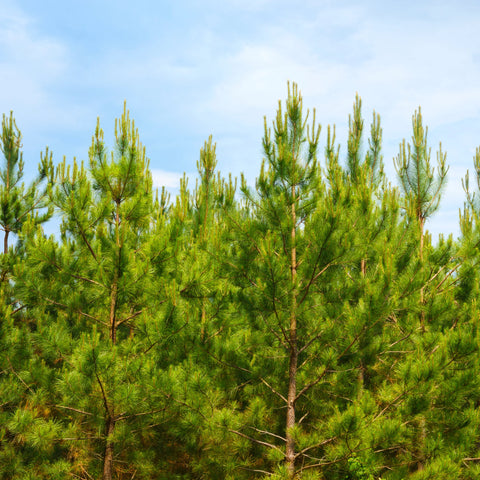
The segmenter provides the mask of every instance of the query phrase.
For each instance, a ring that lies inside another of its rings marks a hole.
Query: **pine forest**
[[[199,152],[197,181],[182,177],[177,196],[153,188],[148,156],[126,106],[114,125],[114,145],[107,145],[98,121],[85,163],[67,159],[57,163],[48,149],[41,153],[37,176],[25,181],[21,131],[12,113],[4,114],[1,127],[0,214],[3,248],[0,258],[0,480],[66,479],[99,480],[269,479],[274,480],[474,480],[480,478],[480,305],[480,147],[463,181],[465,205],[459,216],[461,237],[432,237],[426,226],[440,204],[449,171],[441,144],[431,153],[421,109],[413,112],[411,136],[402,142],[393,161],[397,178],[385,177],[381,119],[375,111],[366,124],[359,95],[354,99],[347,137],[341,147],[334,126],[321,127],[315,111],[306,111],[297,84],[289,84],[286,100],[279,102],[276,118],[266,118],[262,144],[263,163],[253,186],[217,170],[216,146],[210,136]],[[46,221],[57,222],[58,234],[45,235]]]

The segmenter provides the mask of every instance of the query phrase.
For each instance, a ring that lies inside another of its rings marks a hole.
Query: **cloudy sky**
[[[125,100],[146,147],[157,186],[166,185],[174,192],[183,171],[193,178],[200,148],[211,133],[216,142],[219,168],[224,174],[244,172],[253,184],[262,158],[263,115],[272,120],[279,99],[285,99],[288,80],[298,82],[307,108],[315,108],[324,130],[320,140],[323,148],[327,125],[335,123],[344,158],[348,118],[357,91],[361,95],[367,128],[374,109],[382,116],[385,162],[391,182],[396,182],[392,162],[402,138],[411,139],[411,116],[419,105],[428,128],[433,161],[440,141],[447,154],[449,181],[440,210],[427,226],[435,235],[441,232],[458,234],[458,211],[465,199],[460,180],[471,166],[475,149],[480,143],[480,2],[471,0],[362,1],[306,0],[299,2],[276,0],[114,0],[0,0],[0,113],[12,110],[22,131],[26,168],[35,171],[40,152],[47,145],[53,150],[55,160],[85,159],[98,116],[108,140],[112,140],[114,119],[120,115]]]

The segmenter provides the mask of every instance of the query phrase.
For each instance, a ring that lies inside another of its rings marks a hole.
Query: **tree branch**
[[[94,416],[95,415],[90,412],[89,412],[74,408],[60,405],[51,405],[55,408],[59,408],[67,410],[86,415],[90,416]]]
[[[266,431],[258,429],[255,427],[251,426],[247,426],[247,428],[249,428],[259,433],[271,436],[277,438],[283,442],[287,442],[285,438],[271,432]]]
[[[277,391],[267,382],[261,377],[260,378],[260,379],[264,385],[265,385],[275,394],[280,398],[287,404],[288,404],[288,400],[282,394]]]
[[[232,429],[228,429],[228,431],[242,437],[247,439],[255,443],[271,448],[276,450],[282,454],[282,456],[285,456],[285,453],[278,447],[270,443],[258,440],[243,433]]]
[[[79,310],[75,310],[75,312],[81,315],[96,321],[104,325],[105,326],[109,327],[109,324],[91,315],[86,313]],[[65,309],[71,308],[67,305],[60,303],[48,298],[49,297],[43,297],[46,301],[54,305],[61,307]]]

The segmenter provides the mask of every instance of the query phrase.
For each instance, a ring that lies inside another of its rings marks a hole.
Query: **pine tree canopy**
[[[379,113],[372,112],[370,128],[365,125],[360,95],[355,96],[343,150],[337,139],[335,125],[319,126],[320,113],[307,110],[298,85],[292,82],[273,119],[264,118],[263,159],[255,183],[219,173],[216,145],[211,135],[199,150],[196,181],[182,175],[177,196],[154,189],[147,151],[126,106],[114,125],[113,146],[108,146],[98,120],[84,161],[66,159],[56,164],[50,149],[41,154],[38,173],[28,185],[23,182],[22,136],[12,113],[3,116],[0,140],[0,222],[4,243],[0,266],[0,479],[167,480],[175,479],[366,480],[480,479],[479,341],[480,247],[480,146],[474,158],[474,177],[464,177],[465,207],[460,216],[461,238],[431,236],[427,223],[440,204],[449,169],[440,143],[434,168],[420,107],[412,116],[412,141],[403,141],[394,162],[400,186],[394,187],[385,174],[382,146],[384,134]],[[43,223],[53,218],[59,231],[47,237]]]

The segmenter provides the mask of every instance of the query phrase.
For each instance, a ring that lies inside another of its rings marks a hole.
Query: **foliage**
[[[4,232],[0,293],[0,440],[0,479],[225,479],[380,480],[473,479],[479,476],[479,346],[478,311],[480,242],[479,199],[480,153],[474,157],[477,186],[465,179],[466,205],[460,219],[462,238],[440,237],[435,243],[424,226],[439,204],[448,168],[440,146],[437,172],[432,167],[420,108],[413,116],[412,145],[402,142],[395,164],[401,188],[391,187],[383,169],[381,121],[375,112],[366,142],[359,95],[355,97],[343,159],[333,126],[328,126],[323,156],[315,110],[310,118],[297,84],[291,84],[285,104],[280,103],[272,127],[265,120],[262,167],[253,187],[218,172],[216,146],[210,136],[200,150],[197,181],[192,187],[184,175],[176,198],[153,190],[147,155],[126,106],[116,123],[114,148],[108,150],[98,121],[86,163],[61,161],[54,172],[51,153],[42,154],[37,178],[26,188],[22,183],[21,135],[12,115],[3,118],[0,145],[6,163],[0,173],[0,227]],[[60,223],[60,234],[46,238],[41,224],[53,215]]]

